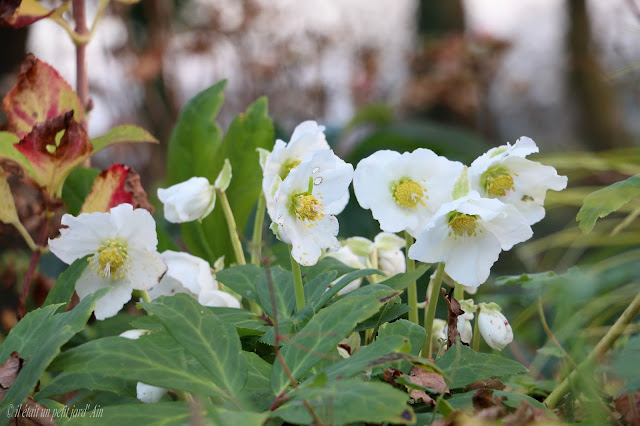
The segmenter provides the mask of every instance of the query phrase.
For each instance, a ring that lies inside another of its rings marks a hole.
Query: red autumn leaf
[[[50,10],[41,5],[37,0],[0,0],[0,25],[7,26],[16,29],[29,25],[41,19],[49,17],[62,6]]]
[[[93,148],[82,125],[74,120],[74,111],[70,111],[64,114],[35,125],[32,131],[28,134],[15,146],[29,161],[33,167],[36,181],[46,189],[51,195],[60,195],[64,181],[73,168],[80,164],[91,155]]]
[[[140,182],[140,177],[132,168],[119,164],[115,164],[108,169],[104,171],[95,179],[90,192],[84,202],[81,211],[82,213],[103,212],[108,212],[111,208],[123,203],[127,203],[131,204],[136,208],[143,208],[152,212],[154,208],[148,201],[147,196]]]
[[[29,53],[21,67],[17,83],[3,100],[2,107],[8,117],[8,130],[16,134],[20,140],[31,132],[36,124],[43,123],[70,111],[75,111],[74,119],[78,122],[82,122],[84,115],[84,109],[78,97],[71,87],[58,73],[53,67],[37,59]]]

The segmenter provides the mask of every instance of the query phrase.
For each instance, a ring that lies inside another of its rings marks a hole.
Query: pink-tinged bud
[[[511,327],[505,316],[500,312],[498,310],[482,307],[478,319],[479,330],[484,339],[491,348],[501,350],[513,341],[513,332]]]

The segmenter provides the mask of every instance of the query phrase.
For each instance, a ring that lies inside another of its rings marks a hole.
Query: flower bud
[[[204,219],[213,209],[215,205],[216,195],[214,187],[210,185],[208,180],[203,177],[193,177],[188,180],[164,189],[160,188],[157,192],[158,197],[164,205],[164,213],[165,217],[169,222],[176,223],[181,223]]]
[[[478,324],[479,330],[484,339],[491,348],[501,350],[513,341],[513,332],[511,327],[505,316],[500,311],[499,306],[494,303],[488,304],[482,303],[480,312],[478,316]]]

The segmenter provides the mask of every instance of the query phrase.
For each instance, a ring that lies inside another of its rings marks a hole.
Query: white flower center
[[[426,189],[416,182],[412,180],[405,180],[397,183],[393,189],[393,198],[398,205],[416,210],[418,203],[424,206],[425,204],[422,198],[429,198],[426,195]]]
[[[448,235],[454,234],[456,239],[459,237],[472,236],[476,236],[478,231],[481,232],[483,231],[477,227],[477,216],[473,215],[469,215],[455,211],[449,214],[448,226],[451,230]]]
[[[130,267],[131,258],[128,254],[126,247],[119,241],[113,239],[109,239],[104,241],[102,245],[98,248],[98,252],[88,259],[89,263],[92,265],[92,269],[100,276],[104,278],[115,279],[123,278],[126,272]]]

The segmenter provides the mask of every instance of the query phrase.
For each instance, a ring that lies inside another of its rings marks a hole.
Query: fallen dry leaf
[[[11,357],[0,366],[0,387],[4,389],[11,387],[17,377],[19,372],[22,367],[23,359],[19,357],[18,351],[13,351],[10,356]]]

